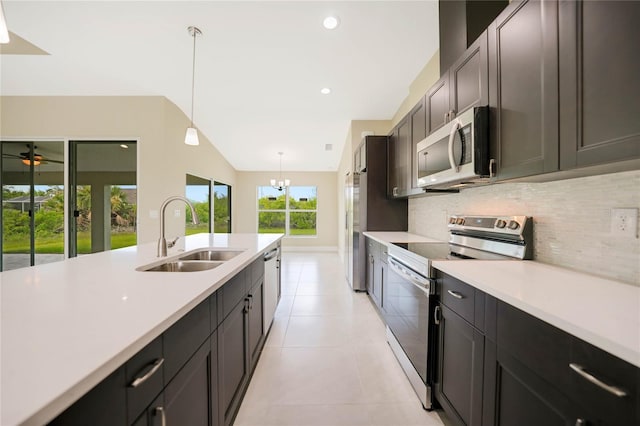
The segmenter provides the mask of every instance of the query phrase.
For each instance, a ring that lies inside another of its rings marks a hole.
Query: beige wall
[[[317,237],[284,237],[282,244],[284,249],[291,248],[303,249],[308,248],[331,250],[337,250],[337,200],[335,195],[337,174],[333,172],[283,172],[283,177],[290,179],[293,186],[316,186],[318,199],[317,226]],[[257,232],[257,186],[268,186],[270,179],[276,177],[277,172],[246,172],[238,171],[236,183],[231,196],[234,201],[233,219],[235,221],[234,232],[240,232],[253,233]]]
[[[150,217],[152,211],[157,211],[165,198],[171,195],[184,195],[187,173],[235,185],[236,171],[211,144],[207,139],[200,135],[200,145],[196,147],[183,145],[184,133],[190,121],[180,109],[164,97],[0,97],[0,137],[4,139],[13,138],[49,138],[78,140],[89,139],[117,140],[122,139],[138,140],[138,242],[149,242],[158,239],[159,219]],[[179,219],[167,214],[167,236],[184,235],[184,214]],[[183,206],[176,204],[167,209],[171,212]]]
[[[430,87],[440,78],[439,49],[427,63],[410,86],[409,89],[409,93],[395,114],[392,119],[392,127],[396,125],[418,102],[425,94]]]

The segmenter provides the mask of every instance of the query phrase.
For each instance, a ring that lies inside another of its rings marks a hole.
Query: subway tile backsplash
[[[429,196],[409,200],[409,232],[444,240],[448,239],[446,220],[450,214],[505,215],[523,215],[532,216],[534,220],[534,259],[541,262],[556,265],[621,281],[640,286],[640,241],[639,237],[620,237],[611,234],[611,208],[640,208],[640,171],[634,171],[541,183],[506,183],[462,190],[459,194]]]

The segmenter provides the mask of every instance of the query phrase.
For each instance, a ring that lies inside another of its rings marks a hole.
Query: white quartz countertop
[[[136,271],[137,267],[157,261],[156,244],[152,243],[79,257],[59,262],[0,273],[0,422],[1,426],[45,424],[107,376],[260,255],[282,238],[282,234],[199,234],[180,239],[176,247],[169,249],[168,259],[199,248],[208,247],[242,249],[246,251],[218,267],[207,271],[177,273]]]
[[[640,367],[640,287],[534,261],[521,261],[442,260],[433,262],[432,266],[538,318],[634,365]],[[365,232],[364,234],[384,244],[395,242],[440,242],[433,239],[404,232]]]
[[[430,242],[442,242],[442,241],[406,232],[380,231],[367,231],[362,234],[383,244],[394,243],[407,243]]]
[[[434,267],[544,321],[616,356],[640,368],[640,287],[635,286],[533,261],[512,261],[446,260],[433,262]]]

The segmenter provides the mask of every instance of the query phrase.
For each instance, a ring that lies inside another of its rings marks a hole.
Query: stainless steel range
[[[434,296],[436,291],[435,272],[432,267],[432,260],[519,260],[532,258],[532,221],[530,217],[522,216],[467,216],[462,215],[449,217],[449,243],[394,243],[388,246],[388,274],[383,297],[388,342],[419,397],[425,409],[432,409],[432,397],[431,386],[435,372],[434,363],[435,345],[432,320],[435,306]]]

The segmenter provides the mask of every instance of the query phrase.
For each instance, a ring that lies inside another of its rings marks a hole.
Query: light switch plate
[[[181,210],[179,209],[175,209],[174,212],[174,217],[178,218],[181,217]]]
[[[611,231],[612,235],[625,236],[635,238],[637,238],[637,232],[638,210],[637,208],[614,208],[611,212]]]

